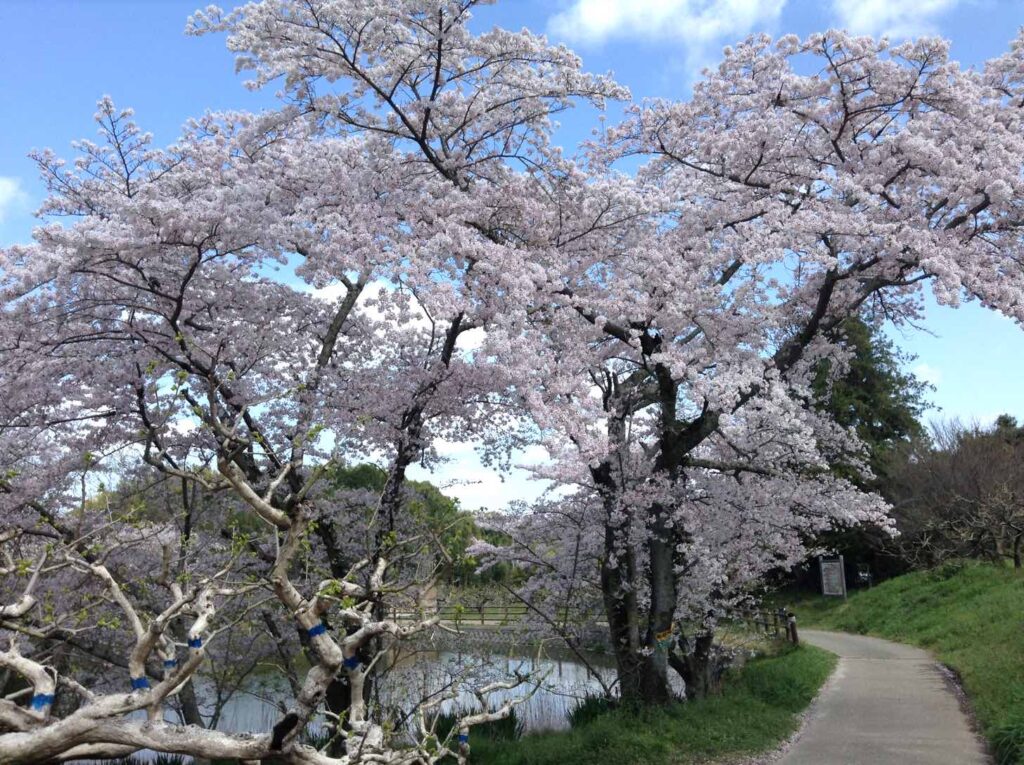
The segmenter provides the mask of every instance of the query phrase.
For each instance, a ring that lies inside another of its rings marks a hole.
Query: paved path
[[[875,638],[801,629],[800,638],[840,656],[836,672],[810,710],[806,726],[787,753],[778,761],[780,765],[983,765],[989,762],[979,741],[972,731],[947,680],[933,658],[923,650]]]

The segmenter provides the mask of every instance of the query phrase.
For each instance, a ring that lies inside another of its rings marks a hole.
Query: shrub
[[[579,700],[567,711],[566,716],[571,728],[577,728],[590,722],[616,708],[618,702],[603,695],[589,695]]]

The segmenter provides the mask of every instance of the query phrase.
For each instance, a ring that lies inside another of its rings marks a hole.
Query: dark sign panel
[[[820,558],[822,589],[823,595],[845,597],[846,593],[844,565],[842,555],[835,558]]]

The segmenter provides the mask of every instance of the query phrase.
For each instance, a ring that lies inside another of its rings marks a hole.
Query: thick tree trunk
[[[652,615],[645,633],[641,629],[641,618],[637,596],[637,577],[635,555],[628,543],[629,527],[628,520],[616,521],[613,501],[608,502],[609,513],[605,528],[605,553],[601,571],[601,581],[605,611],[609,627],[609,635],[615,657],[621,700],[628,705],[668,704],[672,697],[667,671],[668,640],[659,643],[650,626]],[[670,608],[667,621],[671,624],[672,612]],[[644,648],[653,647],[653,653]]]
[[[352,706],[351,687],[346,678],[336,677],[328,685],[325,695],[325,705],[328,710],[342,719],[346,718],[346,713]],[[325,753],[331,757],[343,757],[346,753],[345,737],[335,730],[335,737]]]
[[[673,641],[674,621],[678,593],[675,569],[675,547],[672,530],[667,523],[667,509],[657,504],[650,511],[649,571],[648,576],[651,604],[644,644],[650,649],[645,680],[645,695],[649,703],[661,704],[670,702],[673,698],[668,678],[668,662],[670,647]]]
[[[616,654],[621,702],[628,707],[666,705],[674,700],[666,672],[667,660],[662,664],[656,662],[654,656],[640,651],[623,651]]]
[[[604,553],[600,573],[603,602],[609,627],[609,637],[615,658],[621,698],[624,704],[638,705],[646,702],[645,690],[647,685],[648,662],[642,651],[635,554],[630,543],[631,517],[619,507],[619,488],[612,461],[608,460],[592,469],[592,477],[602,493],[605,517]],[[612,417],[609,422],[609,437],[612,443],[622,443],[624,436],[624,425],[621,417]]]
[[[640,582],[631,532],[635,510],[621,507],[622,476],[618,472],[616,459],[612,456],[590,471],[603,497],[605,516],[604,554],[601,571],[601,585],[610,638],[616,659],[621,699],[625,704],[636,705],[666,704],[673,699],[668,678],[668,648],[672,632],[676,594],[671,533],[664,521],[664,513],[657,516],[655,546],[649,550],[651,563],[649,578],[652,595],[651,609],[642,628],[637,594]],[[623,402],[609,403],[608,437],[613,452],[626,443],[625,423],[629,407],[618,408]]]
[[[185,721],[186,725],[194,726],[198,728],[205,727],[198,705],[192,680],[189,680],[182,689],[180,696],[182,716]],[[212,760],[205,758],[196,756],[192,758],[193,765],[212,765]],[[216,729],[216,724],[209,726]]]
[[[192,541],[194,519],[199,498],[199,484],[182,476],[180,481],[183,527],[178,555],[177,570],[179,575],[184,573],[188,548]],[[182,687],[178,695],[182,718],[185,724],[199,728],[207,727],[200,711],[193,679],[189,679]],[[174,622],[171,629],[176,641],[183,644],[187,639],[188,635],[181,622]],[[196,765],[209,765],[209,760],[202,758],[195,758]]]
[[[178,695],[181,705],[182,717],[185,724],[202,728],[206,727],[205,723],[200,712],[192,681],[190,679],[181,689]]]
[[[647,525],[650,536],[648,547],[649,564],[648,581],[651,603],[645,642],[650,651],[648,673],[645,690],[650,703],[667,703],[673,699],[668,674],[671,647],[674,641],[675,615],[678,602],[678,582],[676,568],[679,558],[677,550],[681,530],[673,523],[671,508],[657,502],[648,509]],[[677,417],[678,387],[668,368],[658,363],[654,369],[659,391],[660,419],[659,453],[654,465],[655,473],[667,476],[674,480],[679,480],[678,456],[680,444]],[[648,355],[659,350],[661,343],[660,338],[652,338],[644,350]],[[687,433],[688,438],[697,439],[697,435]]]
[[[605,610],[609,628],[609,635],[616,661],[621,697],[626,704],[642,702],[643,694],[641,679],[643,660],[640,650],[639,619],[635,590],[628,584],[632,568],[631,553],[621,550],[617,553],[611,552],[619,548],[615,541],[616,529],[609,525],[606,529],[606,554],[601,570],[601,580]]]
[[[683,654],[671,654],[672,665],[682,678],[685,684],[685,693],[688,700],[694,700],[704,698],[718,690],[718,676],[713,655],[713,633],[707,632],[696,636],[692,641],[692,646],[687,644]]]

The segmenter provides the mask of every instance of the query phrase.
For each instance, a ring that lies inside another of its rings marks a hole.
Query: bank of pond
[[[568,657],[544,657],[501,654],[473,655],[447,651],[419,651],[398,660],[396,668],[406,684],[399,692],[427,694],[454,671],[465,671],[467,662],[478,662],[483,674],[528,672],[545,680],[527,701],[516,707],[512,718],[472,730],[471,761],[483,765],[570,765],[613,760],[617,765],[684,764],[758,753],[775,748],[797,729],[800,714],[814,697],[834,667],[834,656],[810,646],[779,647],[771,654],[753,658],[727,673],[721,693],[701,701],[681,702],[657,709],[629,709],[610,704],[600,696],[601,682],[594,676],[595,670],[607,684],[615,679],[612,658],[601,654],[586,655],[586,664]],[[224,708],[218,728],[237,731],[269,729],[280,713],[273,702],[274,690],[266,681],[257,681]],[[443,709],[438,729],[450,726],[454,711],[472,706],[471,696],[455,699]],[[153,755],[134,757],[133,764],[185,765],[189,759]],[[389,682],[389,688],[401,689],[402,685]]]

